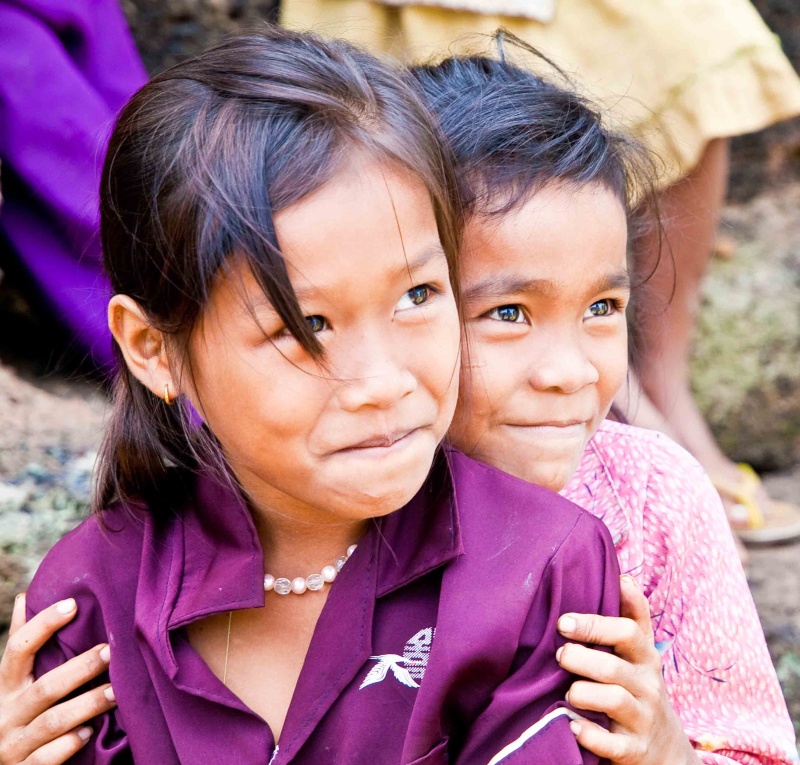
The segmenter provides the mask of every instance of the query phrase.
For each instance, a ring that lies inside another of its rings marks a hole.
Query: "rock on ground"
[[[106,406],[105,398],[97,387],[84,382],[51,378],[44,381],[26,380],[8,367],[0,365],[0,642],[9,622],[14,596],[25,587],[43,554],[65,533],[75,526],[87,512],[94,456],[99,445]]]

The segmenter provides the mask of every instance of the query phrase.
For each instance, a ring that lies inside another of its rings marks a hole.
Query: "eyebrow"
[[[393,282],[398,281],[421,270],[431,263],[440,259],[446,259],[446,255],[440,243],[437,242],[421,249],[414,257],[406,260],[388,272],[387,279]],[[299,304],[322,291],[318,287],[312,285],[294,289],[296,298]],[[253,310],[259,310],[264,309],[276,312],[266,293],[250,303]]]
[[[404,263],[392,270],[389,274],[389,278],[393,281],[400,280],[403,276],[412,274],[422,269],[432,262],[441,259],[446,259],[446,255],[440,243],[437,242],[424,248],[414,257],[410,259],[406,258]]]
[[[389,284],[398,281],[404,277],[408,277],[421,270],[432,262],[447,257],[440,243],[437,242],[421,249],[414,257],[404,259],[404,262],[389,270],[386,277]],[[316,295],[321,291],[318,287],[312,285],[307,287],[302,287],[295,289],[296,299],[300,302]]]
[[[530,279],[507,274],[494,274],[478,282],[464,291],[463,298],[466,303],[493,298],[498,299],[513,295],[528,294],[547,298],[557,296],[563,287],[562,283],[544,279]],[[588,286],[586,292],[590,294],[594,294],[614,289],[630,289],[631,283],[630,277],[626,270],[604,275]]]

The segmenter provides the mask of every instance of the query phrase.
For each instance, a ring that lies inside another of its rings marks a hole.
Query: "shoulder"
[[[68,598],[75,598],[78,604],[79,614],[74,623],[61,630],[67,640],[71,631],[93,622],[98,629],[89,629],[91,633],[102,631],[99,625],[103,621],[101,613],[105,602],[112,600],[124,608],[127,600],[132,605],[139,572],[139,565],[147,521],[145,515],[128,508],[114,508],[103,512],[101,517],[91,516],[62,538],[48,553],[40,565],[28,589],[26,602],[30,614],[36,613],[57,601]]]
[[[690,504],[705,503],[718,501],[715,492],[705,471],[693,456],[667,436],[661,433],[605,420],[587,446],[576,473],[561,494],[602,517],[621,508],[633,521],[649,509],[656,508],[663,503],[673,504],[678,497]]]
[[[464,549],[467,554],[480,552],[480,556],[494,561],[495,565],[531,570],[532,564],[547,564],[565,543],[572,545],[596,544],[599,540],[602,546],[611,545],[609,533],[602,522],[572,502],[545,488],[526,482],[487,465],[475,461],[453,450],[450,455],[457,507]]]
[[[553,492],[525,482],[456,453],[451,453],[451,470],[455,487],[456,507],[461,536],[462,554],[448,566],[443,576],[436,639],[447,646],[453,665],[459,663],[452,657],[461,656],[468,663],[478,655],[487,656],[486,663],[507,672],[509,664],[520,650],[530,650],[537,645],[551,645],[556,638],[555,618],[568,611],[618,615],[619,570],[611,537],[603,522]]]
[[[705,476],[703,469],[692,455],[670,438],[660,432],[605,420],[588,444],[579,472],[585,469],[583,464],[591,462],[590,454],[595,454],[613,474],[629,474],[635,476],[648,476],[652,470],[680,475],[687,475],[687,471],[690,477]]]
[[[606,421],[591,441],[587,450],[593,452],[619,486],[634,485],[643,489],[642,503],[645,509],[658,510],[663,505],[681,504],[686,507],[696,507],[700,505],[719,505],[719,499],[705,470],[691,454],[669,437],[659,432]],[[585,455],[587,462],[591,460],[591,455]]]

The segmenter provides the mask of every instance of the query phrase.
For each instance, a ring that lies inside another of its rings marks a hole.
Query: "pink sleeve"
[[[648,480],[644,523],[645,557],[656,561],[645,581],[657,645],[663,656],[663,672],[669,698],[702,762],[717,765],[736,763],[768,765],[791,763],[797,758],[794,732],[747,583],[719,497],[701,467],[684,450],[665,438],[658,438]]]

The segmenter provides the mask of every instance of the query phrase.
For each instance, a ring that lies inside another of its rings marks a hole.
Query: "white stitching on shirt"
[[[505,747],[499,752],[489,761],[488,765],[495,765],[519,749],[529,740],[553,720],[560,716],[566,716],[571,720],[584,720],[586,719],[566,707],[560,707],[544,716],[540,720],[525,731],[513,742]]]

